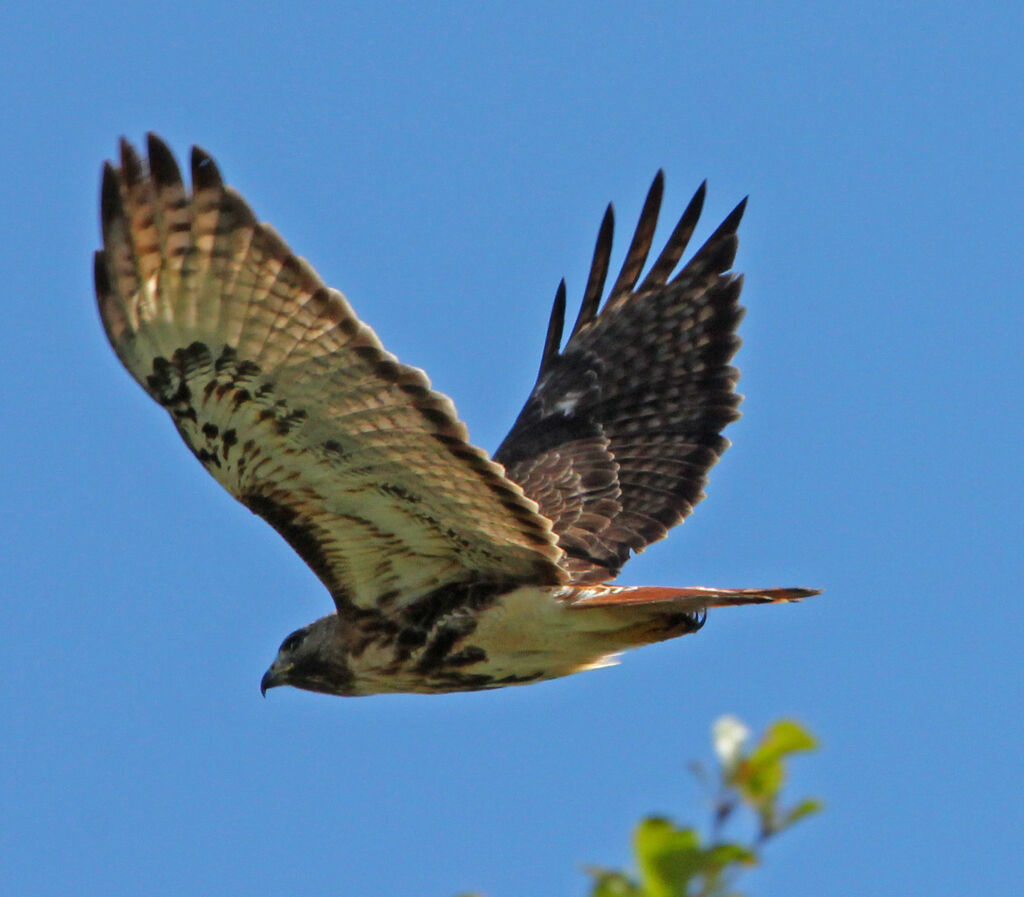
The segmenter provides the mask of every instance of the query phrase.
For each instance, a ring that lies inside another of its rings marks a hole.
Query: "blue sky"
[[[450,894],[475,888],[492,897],[583,895],[583,864],[622,865],[634,821],[653,810],[693,821],[704,815],[685,764],[709,755],[707,730],[717,715],[731,711],[756,726],[789,714],[818,732],[824,748],[794,767],[793,791],[824,797],[828,811],[786,836],[747,885],[753,895],[1014,893],[1020,885],[1022,692],[1021,635],[1021,273],[1022,21],[1010,3],[444,4],[116,4],[81,5],[41,2],[8,10],[0,40],[0,237],[3,291],[3,635],[0,891],[17,895]],[[91,291],[99,168],[122,133],[138,141],[148,129],[162,134],[182,159],[193,141],[215,154],[229,182],[338,288],[402,360],[423,367],[453,397],[477,444],[496,447],[532,385],[552,296],[562,275],[578,301],[604,203],[616,201],[619,256],[655,170],[667,171],[664,236],[702,178],[710,179],[702,235],[750,193],[736,268],[746,272],[741,422],[696,515],[624,570],[623,583],[824,586],[828,594],[800,605],[715,612],[699,635],[630,654],[618,668],[492,694],[340,700],[284,689],[260,699],[258,681],[284,634],[331,609],[328,595],[276,534],[223,493],[181,445],[166,417],[120,369],[99,328]]]

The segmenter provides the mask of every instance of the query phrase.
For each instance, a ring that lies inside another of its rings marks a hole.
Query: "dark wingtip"
[[[614,231],[614,205],[609,203],[604,214],[596,242],[591,268],[580,309],[571,334],[570,339],[586,324],[594,318],[598,309],[608,270]]]
[[[120,217],[122,213],[122,204],[118,174],[111,162],[106,161],[103,168],[101,192],[101,225],[105,233],[109,224],[116,218]]]
[[[748,202],[749,196],[745,196],[737,205],[733,210],[726,218],[718,230],[722,233],[733,232],[738,228],[743,216]]]
[[[94,280],[96,295],[101,298],[109,295],[112,291],[108,268],[106,262],[105,252],[101,249],[94,252]]]
[[[121,174],[127,187],[131,187],[139,183],[143,177],[142,164],[137,152],[134,147],[123,135],[119,141],[119,146],[121,162]]]
[[[737,230],[747,205],[748,197],[744,197],[729,214],[701,247],[676,279],[681,279],[684,275],[703,269],[709,269],[720,273],[728,270],[733,264],[738,246]]]
[[[662,251],[639,288],[638,292],[664,286],[678,264],[691,238],[702,211],[707,189],[706,178],[698,187],[672,232]]]
[[[663,170],[659,169],[654,178],[645,199],[631,243],[619,274],[609,294],[608,302],[612,302],[633,290],[647,259],[656,227],[664,191],[664,177]]]
[[[159,186],[168,186],[181,183],[181,174],[173,155],[165,142],[154,133],[150,132],[146,135],[150,172],[153,179]]]
[[[218,189],[223,187],[223,181],[219,170],[213,158],[204,150],[197,146],[193,146],[191,152],[191,173],[194,190],[207,189]]]
[[[564,317],[566,306],[566,284],[563,277],[558,286],[550,318],[538,376],[538,380],[543,376],[559,353],[564,325]]]
[[[693,196],[686,205],[686,210],[683,214],[684,219],[691,209],[694,209],[694,219],[699,218],[700,214],[703,210],[703,205],[708,198],[708,178],[701,180],[699,185],[693,192]]]

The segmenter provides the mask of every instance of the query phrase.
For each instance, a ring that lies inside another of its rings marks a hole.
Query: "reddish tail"
[[[820,594],[821,590],[804,588],[724,589],[704,587],[673,588],[667,587],[625,587],[597,585],[579,588],[576,594],[569,602],[570,607],[583,609],[597,607],[618,607],[649,604],[670,604],[676,609],[687,612],[719,607],[795,601]]]

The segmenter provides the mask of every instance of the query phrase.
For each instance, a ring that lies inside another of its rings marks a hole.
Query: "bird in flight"
[[[665,536],[703,497],[707,474],[729,444],[720,431],[738,417],[737,370],[729,364],[739,345],[741,277],[731,272],[744,200],[681,269],[679,264],[701,212],[706,187],[701,185],[642,281],[664,188],[661,171],[652,184],[621,271],[604,298],[613,230],[612,206],[605,213],[578,316],[564,345],[565,282],[557,289],[536,384],[508,435],[493,456],[472,444],[450,398],[432,389],[425,372],[397,361],[349,305],[224,183],[213,158],[195,146],[191,153],[191,191],[165,143],[149,134],[146,161],[122,139],[119,166],[105,164],[101,192],[102,249],[95,254],[95,285],[101,320],[117,357],[152,398],[166,409],[191,452],[228,492],[279,532],[326,586],[337,610],[287,636],[261,683],[263,691],[281,684],[344,697],[394,692],[445,693],[532,683],[610,664],[621,650],[700,630],[707,608],[797,600],[819,592],[804,588],[633,587],[610,584],[630,556]]]

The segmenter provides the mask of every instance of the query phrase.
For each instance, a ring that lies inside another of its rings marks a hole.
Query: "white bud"
[[[750,730],[736,717],[732,715],[723,715],[716,720],[712,727],[712,741],[715,752],[721,764],[727,769],[734,767],[740,758],[742,749],[750,737]]]

